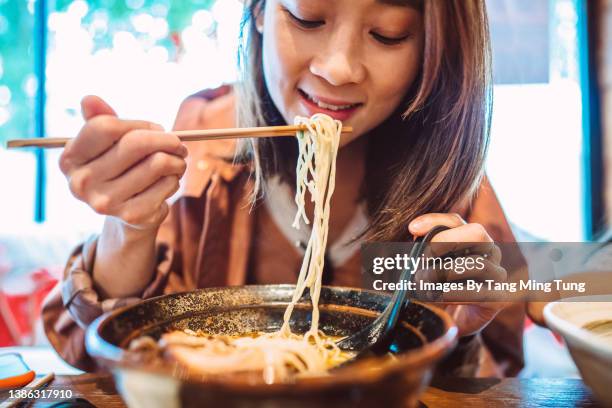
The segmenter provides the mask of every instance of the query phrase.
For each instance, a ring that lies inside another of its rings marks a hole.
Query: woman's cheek
[[[296,35],[286,21],[279,15],[272,29],[265,31],[263,51],[265,81],[273,101],[287,122],[292,124],[294,116],[298,115],[298,94],[296,89],[303,74],[308,68],[308,47],[313,41],[304,42],[304,35]]]
[[[408,47],[406,52],[396,54],[386,58],[381,57],[373,60],[377,66],[372,66],[369,71],[375,76],[375,81],[379,84],[377,87],[380,101],[393,101],[396,106],[401,101],[416,78],[418,72],[420,59],[419,55],[413,47]]]
[[[288,75],[288,68],[287,64],[291,57],[287,53],[287,45],[283,42],[282,30],[279,29],[278,25],[273,23],[273,27],[265,30],[263,49],[263,66],[264,78],[271,97],[275,104],[284,116],[286,116],[284,110],[285,105],[282,88],[286,86]]]

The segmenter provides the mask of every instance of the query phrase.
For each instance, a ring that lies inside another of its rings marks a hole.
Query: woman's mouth
[[[349,119],[363,103],[351,103],[349,102],[332,100],[327,98],[323,98],[311,95],[300,89],[298,91],[306,108],[311,116],[317,113],[324,113],[338,120],[345,121]]]

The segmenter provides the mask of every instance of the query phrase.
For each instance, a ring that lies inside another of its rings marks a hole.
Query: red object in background
[[[31,345],[34,340],[34,331],[36,322],[41,313],[42,304],[47,294],[51,291],[58,281],[48,269],[43,268],[24,276],[23,279],[29,281],[23,286],[28,287],[28,291],[23,293],[10,293],[0,290],[0,347]]]
[[[29,384],[35,377],[35,371],[28,371],[27,373],[7,378],[0,378],[0,389],[9,388],[16,388],[25,386]]]

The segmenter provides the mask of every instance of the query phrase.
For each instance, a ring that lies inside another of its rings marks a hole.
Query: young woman
[[[294,117],[325,113],[353,127],[352,135],[342,136],[330,223],[326,284],[359,286],[359,243],[366,240],[387,241],[410,240],[441,224],[452,228],[437,235],[435,241],[489,243],[514,240],[490,186],[482,176],[488,133],[490,77],[489,44],[484,0],[252,0],[246,7],[241,65],[244,76],[236,90],[226,87],[186,99],[178,113],[175,129],[292,124]],[[305,242],[305,235],[289,228],[296,208],[292,204],[297,145],[293,138],[258,139],[237,147],[233,142],[205,142],[186,145],[154,123],[119,119],[111,108],[97,97],[86,97],[81,104],[86,123],[75,140],[67,146],[59,162],[74,195],[107,217],[102,234],[79,247],[70,258],[64,280],[44,308],[45,327],[50,341],[69,362],[86,370],[96,367],[83,350],[83,328],[104,311],[159,294],[220,285],[295,282],[303,254],[295,242]],[[515,374],[521,366],[522,310],[500,313],[503,303],[448,306],[460,329],[461,344],[451,360],[455,374]],[[482,275],[498,277],[506,273],[495,256]],[[179,198],[170,208],[166,201],[180,188]]]

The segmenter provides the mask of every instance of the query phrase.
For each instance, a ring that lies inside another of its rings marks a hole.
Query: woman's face
[[[404,4],[409,2],[404,0],[267,0],[263,15],[257,20],[258,30],[263,33],[263,63],[265,80],[271,97],[287,123],[293,123],[295,116],[311,116],[316,113],[324,113],[354,128],[354,132],[341,138],[341,146],[370,131],[386,119],[399,105],[416,76],[421,63],[423,36],[423,24],[420,12]]]

